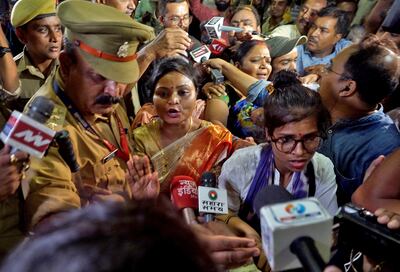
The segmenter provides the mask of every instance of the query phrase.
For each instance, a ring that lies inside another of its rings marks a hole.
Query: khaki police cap
[[[56,10],[56,5],[55,0],[19,0],[13,7],[11,14],[11,24],[15,27],[19,27],[40,16],[55,16]]]
[[[282,56],[287,54],[291,52],[296,46],[304,44],[308,41],[306,36],[301,36],[297,38],[293,39],[290,39],[286,37],[280,36],[276,36],[266,40],[266,42],[270,48],[270,52],[271,58],[274,58]]]
[[[139,69],[136,58],[136,53],[139,42],[143,42],[154,38],[154,33],[152,28],[134,21],[131,17],[112,7],[80,0],[68,0],[63,2],[58,6],[57,15],[60,19],[63,26],[65,26],[65,37],[76,46],[83,57],[96,72],[108,79],[123,83],[132,83],[137,81],[139,76]]]

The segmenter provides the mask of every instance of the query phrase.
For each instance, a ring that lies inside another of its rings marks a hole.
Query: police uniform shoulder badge
[[[67,114],[67,110],[65,107],[55,104],[53,111],[51,116],[46,123],[46,126],[55,131],[58,131],[62,129],[65,122],[66,114]]]
[[[123,58],[128,56],[128,49],[129,47],[128,42],[124,42],[119,48],[117,54],[118,57]]]

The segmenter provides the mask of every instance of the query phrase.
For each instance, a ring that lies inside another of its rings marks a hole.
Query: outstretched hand
[[[204,246],[209,251],[211,256],[215,263],[221,266],[225,269],[233,268],[241,266],[252,261],[252,257],[256,257],[260,254],[260,250],[257,248],[257,244],[253,239],[238,237],[234,236],[231,230],[224,224],[220,222],[211,222],[203,225],[197,224],[190,225],[197,237]]]
[[[157,172],[152,172],[150,162],[147,156],[140,157],[135,155],[127,162],[128,170],[125,175],[126,180],[130,187],[132,194],[132,199],[138,200],[147,199],[153,199],[158,197],[160,190],[160,185]]]

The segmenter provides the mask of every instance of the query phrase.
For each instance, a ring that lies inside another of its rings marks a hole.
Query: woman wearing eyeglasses
[[[321,144],[322,138],[329,122],[328,115],[321,102],[319,94],[303,86],[294,73],[286,71],[282,71],[277,74],[274,84],[275,89],[266,99],[264,106],[265,127],[267,143],[238,150],[224,163],[219,180],[219,187],[228,190],[228,206],[231,213],[222,219],[236,230],[237,234],[254,238],[260,241],[258,233],[248,223],[252,224],[252,210],[254,198],[259,190],[269,184],[284,186],[295,198],[302,198],[314,195],[330,213],[334,214],[337,209],[335,173],[332,162],[325,156],[316,152]],[[259,229],[259,223],[255,223],[254,227]]]

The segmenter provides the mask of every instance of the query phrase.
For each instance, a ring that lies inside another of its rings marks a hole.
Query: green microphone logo
[[[215,201],[218,197],[218,195],[216,191],[215,190],[211,190],[210,192],[209,190],[208,196],[210,200]]]

